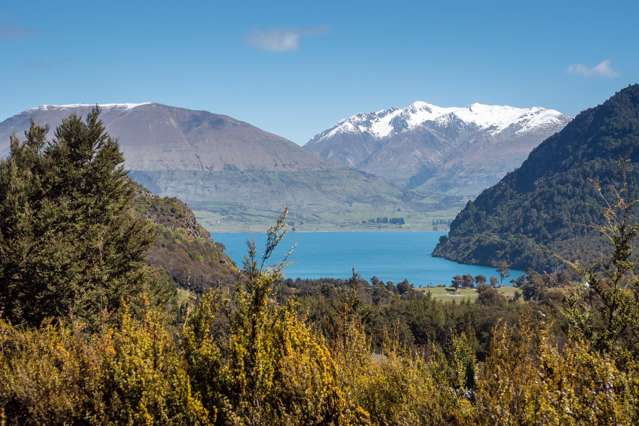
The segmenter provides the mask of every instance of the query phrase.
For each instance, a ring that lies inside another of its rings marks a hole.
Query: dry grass
[[[421,291],[425,293],[430,293],[433,299],[444,302],[461,301],[467,300],[472,302],[475,301],[478,295],[476,289],[460,289],[455,292],[452,287],[424,287],[419,289]],[[502,287],[497,289],[500,294],[509,299],[513,297],[519,290],[513,287]]]

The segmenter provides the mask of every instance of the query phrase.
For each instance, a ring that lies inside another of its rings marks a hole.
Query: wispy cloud
[[[315,28],[287,29],[276,29],[255,31],[249,34],[246,38],[246,42],[251,46],[257,49],[272,52],[287,52],[299,50],[302,39],[308,36],[318,35],[326,32],[326,27],[317,27]]]
[[[599,77],[614,78],[620,75],[613,67],[610,60],[606,59],[593,66],[589,66],[582,64],[571,64],[567,69],[567,73],[575,75],[580,75],[586,77]]]
[[[20,40],[26,38],[32,34],[32,30],[26,27],[10,23],[4,22],[0,22],[0,40]]]

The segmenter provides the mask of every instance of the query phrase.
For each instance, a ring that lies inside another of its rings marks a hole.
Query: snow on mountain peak
[[[431,109],[436,106],[433,105],[423,101],[415,101],[409,105],[409,108],[416,110]]]
[[[152,102],[144,102],[142,103],[116,103],[94,104],[71,104],[49,105],[45,104],[31,109],[32,110],[46,110],[44,111],[59,110],[72,109],[79,108],[92,107],[97,106],[102,109],[118,109],[129,110],[143,105],[147,105]]]
[[[473,125],[493,135],[497,134],[513,126],[516,133],[524,133],[540,127],[554,126],[566,121],[567,117],[560,112],[555,110],[538,107],[521,108],[503,105],[489,105],[478,103],[474,103],[466,107],[442,107],[421,101],[416,101],[404,108],[392,108],[371,113],[358,114],[339,121],[336,126],[316,136],[312,142],[318,142],[341,133],[362,133],[378,138],[382,138],[431,123],[438,125],[445,125],[455,120],[459,121],[467,125]]]

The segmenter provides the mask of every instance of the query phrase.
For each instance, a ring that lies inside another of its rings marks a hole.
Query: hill
[[[237,277],[238,270],[231,260],[225,255],[223,245],[214,242],[206,229],[199,224],[191,210],[182,202],[175,198],[159,197],[151,193],[139,185],[135,185],[134,204],[137,212],[154,224],[156,238],[147,255],[148,263],[162,273],[178,287],[200,293],[208,288],[220,285],[229,284]]]
[[[639,85],[632,85],[617,93],[603,104],[582,112],[560,132],[547,139],[533,151],[520,168],[509,174],[496,185],[488,189],[465,207],[453,221],[448,237],[442,239],[434,251],[434,255],[463,262],[493,265],[503,261],[518,269],[531,268],[540,271],[557,267],[561,263],[556,256],[572,259],[588,259],[599,255],[601,238],[592,225],[602,224],[605,199],[611,200],[613,188],[620,188],[626,181],[630,192],[625,196],[631,200],[639,198],[639,167]],[[622,161],[627,162],[625,175],[620,165]]]

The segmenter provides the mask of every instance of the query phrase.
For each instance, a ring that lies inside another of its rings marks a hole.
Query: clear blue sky
[[[125,1],[3,0],[0,5],[0,120],[39,104],[151,101],[227,114],[301,143],[345,116],[421,100],[444,106],[465,105],[473,102],[552,107],[571,114],[603,101],[615,91],[639,80],[639,1],[409,1],[214,1]]]

